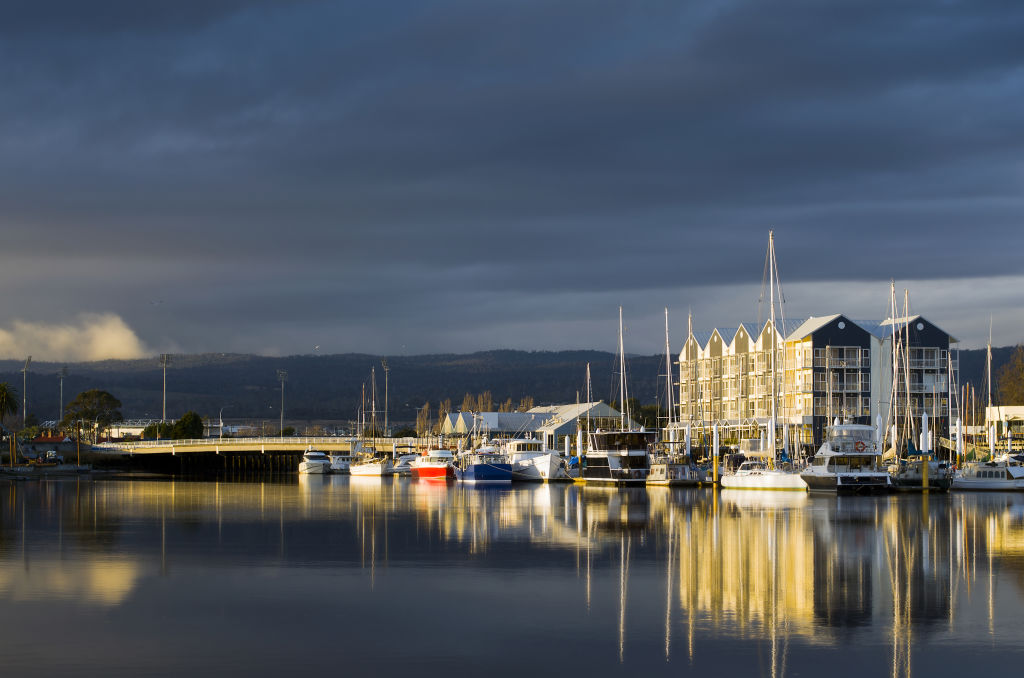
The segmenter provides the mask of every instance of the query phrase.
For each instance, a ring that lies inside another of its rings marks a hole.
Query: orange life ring
[[[865,451],[865,443],[862,441],[857,441],[854,446],[856,451],[861,452]]]

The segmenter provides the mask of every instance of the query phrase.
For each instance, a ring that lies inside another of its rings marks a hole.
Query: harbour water
[[[0,669],[4,676],[88,676],[477,675],[698,675],[829,676],[1004,675],[1016,671],[1024,657],[1024,495],[997,493],[844,497],[661,488],[619,490],[567,485],[515,485],[510,488],[480,488],[396,479],[295,476],[280,482],[203,482],[145,479],[0,482]]]

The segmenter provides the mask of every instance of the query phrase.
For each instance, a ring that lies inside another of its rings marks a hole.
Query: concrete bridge
[[[214,453],[234,453],[303,452],[310,448],[327,453],[336,452],[351,452],[353,447],[372,448],[382,453],[391,453],[394,446],[401,451],[411,448],[420,451],[437,442],[435,438],[382,438],[357,440],[352,438],[330,437],[287,437],[209,438],[182,440],[149,440],[98,444],[93,446],[93,451],[124,455]]]
[[[253,438],[210,438],[186,440],[153,440],[116,443],[104,443],[93,446],[92,452],[132,459],[131,467],[174,473],[234,472],[239,473],[295,473],[304,452],[311,448],[329,454],[333,452],[350,452],[354,449],[373,448],[384,454],[390,454],[394,446],[400,454],[426,449],[430,442],[427,438],[379,439],[356,440],[351,438],[327,437],[257,437]]]

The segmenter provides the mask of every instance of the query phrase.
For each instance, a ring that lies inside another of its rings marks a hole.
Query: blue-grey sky
[[[662,307],[669,307],[675,344],[680,345],[689,309],[697,327],[730,327],[756,316],[769,228],[774,230],[788,318],[842,312],[855,319],[886,315],[889,279],[910,290],[911,307],[971,346],[982,345],[994,314],[995,344],[1023,341],[1024,5],[1016,1],[858,0],[750,1],[438,0],[433,2],[8,0],[0,6],[0,271],[0,354],[72,359],[169,351],[426,353],[501,348],[615,348],[617,307],[624,306],[628,351],[657,353],[664,346]]]

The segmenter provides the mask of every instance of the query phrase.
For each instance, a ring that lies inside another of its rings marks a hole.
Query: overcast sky
[[[911,307],[972,347],[984,344],[991,313],[997,346],[1024,341],[1024,192],[1024,2],[971,0],[700,1],[501,0],[346,2],[6,0],[0,7],[0,271],[0,354],[61,360],[159,352],[392,353],[460,352],[493,348],[616,348],[617,306],[624,306],[627,351],[655,353],[664,349],[663,308],[669,307],[675,351],[682,343],[688,309],[697,328],[731,327],[756,317],[769,230],[774,229],[787,318],[842,312],[853,318],[881,318],[888,310],[888,280],[910,291]]]

